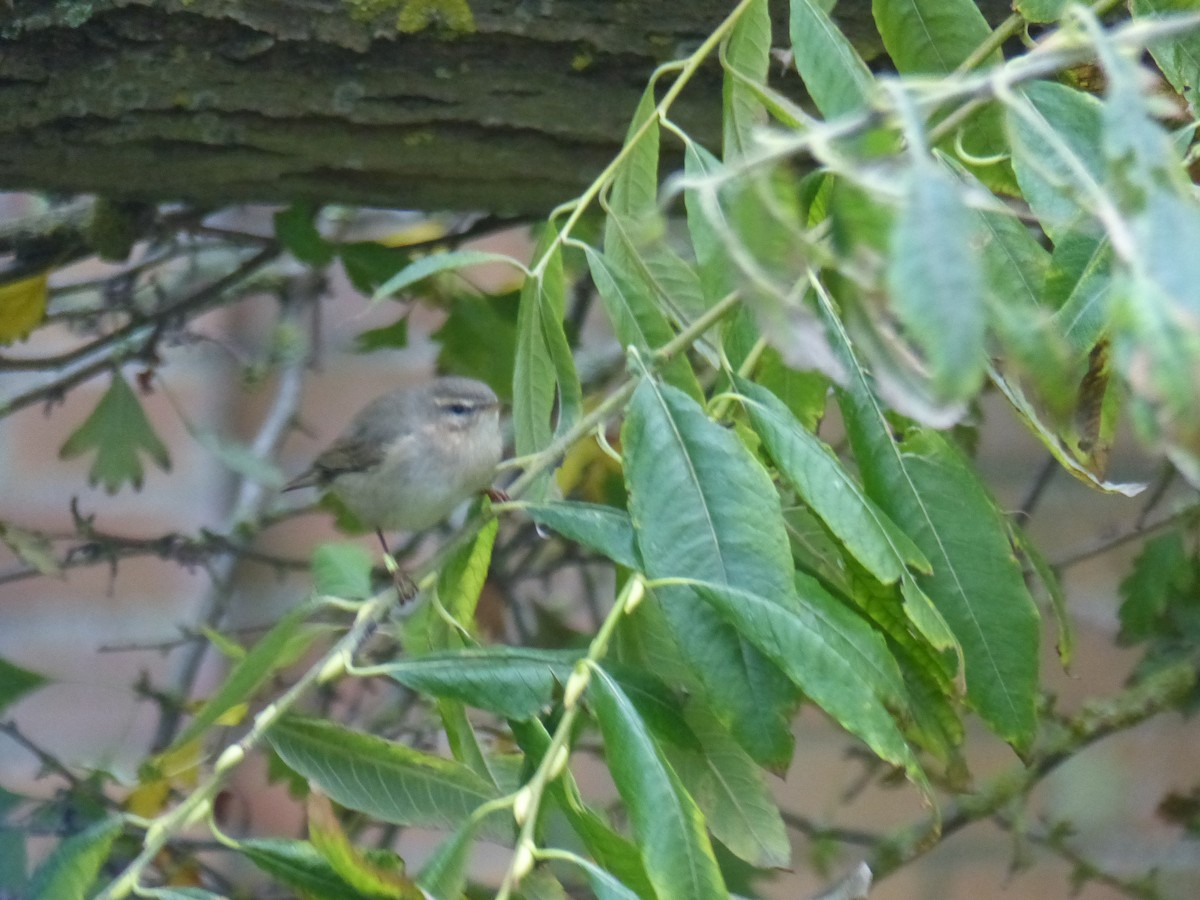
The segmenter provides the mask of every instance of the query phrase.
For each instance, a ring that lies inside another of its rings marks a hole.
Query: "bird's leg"
[[[415,598],[418,592],[417,586],[400,568],[392,554],[381,529],[376,529],[376,533],[382,547],[385,567],[392,576],[398,593],[400,603],[404,604]]]
[[[485,489],[481,492],[486,496],[494,503],[510,502],[510,498],[506,492],[502,489],[490,487]]]

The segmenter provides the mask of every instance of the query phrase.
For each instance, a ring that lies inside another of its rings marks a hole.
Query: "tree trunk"
[[[578,193],[615,154],[650,71],[692,49],[734,5],[730,0],[469,0],[476,30],[456,33],[443,20],[412,34],[397,31],[398,8],[410,16],[425,6],[453,9],[455,0],[64,0],[54,3],[10,0],[0,37],[0,188],[99,193],[118,198],[188,201],[216,205],[239,201],[315,200],[416,208],[480,209],[500,213],[538,213]],[[718,69],[711,65],[682,96],[671,116],[713,147],[719,144]],[[842,0],[837,11],[849,34],[872,35],[867,0]],[[777,41],[786,37],[784,4],[778,4]],[[363,12],[391,5],[364,22]]]

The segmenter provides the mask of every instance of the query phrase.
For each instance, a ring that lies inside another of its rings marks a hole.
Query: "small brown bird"
[[[481,381],[459,377],[441,377],[420,386],[399,389],[375,399],[354,418],[344,434],[314,460],[309,468],[284,486],[284,492],[311,486],[330,489],[363,524],[375,529],[386,552],[385,530],[421,531],[439,522],[470,495],[488,488],[502,452],[498,399],[493,391]]]

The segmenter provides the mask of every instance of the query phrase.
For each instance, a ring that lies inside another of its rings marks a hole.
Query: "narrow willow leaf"
[[[517,345],[514,365],[513,420],[517,455],[529,455],[545,448],[554,434],[550,419],[558,399],[558,428],[563,431],[577,419],[581,402],[579,382],[563,327],[565,284],[560,247],[554,227],[547,227],[533,255],[536,260],[550,253],[539,275],[527,278],[521,292],[517,329]],[[547,475],[526,495],[535,498],[545,490],[549,480]]]
[[[776,465],[804,500],[863,566],[884,584],[892,584],[901,578],[908,566],[927,573],[931,569],[924,555],[866,495],[825,444],[798,425],[782,402],[767,390],[739,377],[735,382],[754,427]]]
[[[825,5],[817,0],[795,0],[791,3],[790,34],[795,65],[813,102],[827,119],[865,109],[874,88],[874,77],[854,47],[825,11]]]
[[[763,778],[763,772],[729,735],[726,729],[702,705],[692,704],[688,710],[688,721],[701,746],[698,751],[666,748],[673,766],[703,812],[714,837],[738,857],[754,866],[762,868],[786,868],[791,860],[786,826]]]
[[[605,818],[585,804],[569,769],[565,769],[561,775],[548,786],[548,795],[562,811],[569,825],[598,864],[634,890],[639,897],[653,897],[654,893],[637,848],[632,841],[615,831]],[[533,767],[541,765],[552,738],[540,720],[533,719],[526,722],[510,723],[513,735],[524,752],[529,766]]]
[[[640,565],[633,526],[627,512],[613,507],[577,502],[558,502],[543,504],[532,504],[522,507],[538,524],[552,529],[567,538],[593,550],[626,568],[637,569]]]
[[[458,701],[443,698],[439,698],[435,705],[443,726],[449,748],[454,759],[461,763],[485,781],[496,784],[479,739],[467,716],[465,705]]]
[[[660,130],[655,111],[656,105],[653,84],[644,92],[635,111],[625,138],[626,145],[632,144],[632,148],[615,174],[608,194],[607,205],[610,216],[633,224],[637,228],[646,216],[656,212],[658,181]],[[606,226],[604,252],[620,259],[623,242],[616,233],[616,226],[610,221]]]
[[[1145,483],[1116,483],[1105,480],[1081,464],[1055,431],[1045,424],[1017,384],[1009,380],[996,368],[990,366],[989,373],[993,384],[998,388],[1033,434],[1038,438],[1060,464],[1073,476],[1092,487],[1107,493],[1118,493],[1128,497],[1136,496],[1146,488]]]
[[[633,705],[613,680],[603,670],[593,670],[588,694],[603,736],[609,770],[628,811],[647,874],[660,900],[728,897],[706,830],[703,815],[662,756]]]
[[[584,249],[593,280],[615,335],[623,347],[634,347],[646,358],[654,351],[666,344],[674,337],[674,332],[652,296],[648,286],[619,266],[617,260],[607,259],[588,245]],[[679,355],[665,363],[661,370],[664,378],[697,399],[702,399],[702,392],[685,354]]]
[[[875,20],[886,49],[898,71],[905,74],[928,73],[949,74],[970,55],[989,35],[991,30],[975,2],[971,0],[873,0],[872,7]]]
[[[439,573],[437,589],[438,597],[444,608],[460,625],[467,626],[473,621],[477,604],[487,578],[498,528],[498,521],[493,519],[482,527],[472,541],[456,549],[442,567]]]
[[[1064,255],[1077,254],[1083,258],[1064,263],[1071,266],[1069,291],[1055,315],[1054,324],[1070,347],[1081,357],[1109,330],[1111,323],[1111,301],[1113,252],[1109,237],[1080,236],[1076,239],[1066,235],[1062,244],[1056,245],[1051,268],[1047,275],[1049,291],[1051,280],[1063,276]]]
[[[705,203],[698,188],[689,188],[685,193],[685,206],[689,234],[697,262],[703,293],[710,304],[727,295],[733,287],[733,272],[729,265],[724,243],[731,230],[727,222],[709,219],[712,212],[721,212],[719,203]],[[703,147],[693,142],[688,142],[685,148],[685,175],[690,179],[699,179],[717,174],[722,166],[721,162]]]
[[[964,203],[957,183],[934,165],[918,165],[911,173],[907,200],[892,234],[887,267],[887,281],[895,311],[925,357],[934,391],[941,399],[956,400],[974,396],[982,383],[985,359],[984,342],[986,319],[982,301],[984,284],[977,249],[979,243],[976,222]]]
[[[1018,91],[1019,105],[1008,109],[1006,120],[1013,156],[1013,166],[1022,194],[1036,215],[1041,226],[1057,245],[1072,231],[1085,230],[1089,217],[1082,204],[1103,177],[1105,166],[1102,151],[1101,104],[1091,95],[1054,82],[1031,82]]]
[[[273,748],[290,768],[311,781],[339,804],[394,824],[452,828],[464,822],[480,804],[496,798],[496,789],[463,765],[370,735],[351,731],[317,720],[289,717],[276,724],[267,735]]]
[[[768,0],[754,0],[743,9],[725,45],[724,60],[727,70],[723,90],[723,156],[726,161],[746,154],[750,148],[753,131],[766,122],[766,112],[759,95],[751,85],[765,85],[770,63],[771,37],[771,21]]]
[[[306,625],[305,621],[312,612],[311,606],[302,605],[290,611],[272,627],[232,669],[216,692],[206,701],[176,738],[167,753],[178,750],[201,735],[231,709],[250,700],[261,686],[282,667],[292,664],[328,627],[320,625]]]
[[[424,257],[406,266],[386,281],[373,293],[372,302],[376,302],[398,294],[410,286],[439,273],[467,268],[483,264],[503,263],[524,272],[527,271],[523,265],[513,258],[503,254],[473,250],[458,250],[432,254]]]
[[[402,861],[389,850],[377,851],[382,859],[373,859],[353,844],[343,829],[328,798],[318,792],[309,792],[306,807],[310,841],[335,870],[355,891],[368,897],[393,898],[397,900],[424,900],[424,896],[415,883],[405,876]]]
[[[639,895],[627,887],[611,874],[589,861],[573,854],[566,854],[561,851],[555,853],[555,858],[565,859],[569,857],[569,861],[583,870],[587,877],[589,885],[598,900],[639,900]]]
[[[1058,632],[1056,647],[1060,662],[1064,670],[1069,670],[1073,660],[1075,643],[1074,628],[1063,588],[1057,573],[1024,529],[1013,527],[1013,536],[1019,550],[1042,584],[1049,599]]]
[[[915,757],[888,710],[903,709],[908,702],[899,670],[881,637],[866,622],[825,592],[818,582],[797,573],[797,582],[803,604],[789,610],[756,593],[713,583],[691,582],[702,597],[737,627],[742,634],[785,671],[813,702],[865,743],[880,757],[904,769],[911,779],[927,793],[931,790]]]
[[[583,655],[582,651],[556,651],[496,646],[430,654],[410,659],[403,659],[380,668],[381,672],[414,690],[440,697],[450,697],[476,708],[489,710],[509,719],[524,720],[536,715],[550,704],[569,676],[574,662]]]
[[[369,552],[359,544],[347,543],[322,543],[313,551],[310,566],[313,578],[313,589],[316,594],[354,600],[365,599],[373,594],[371,580],[373,558]]]
[[[1200,29],[1194,28],[1151,43],[1148,48],[1155,61],[1172,86],[1189,105],[1194,118],[1200,117]],[[1131,0],[1130,6],[1135,18],[1156,18],[1195,11],[1196,7],[1192,0]]]
[[[417,879],[417,883],[434,898],[456,898],[463,895],[467,877],[467,867],[481,821],[472,819],[465,822],[449,837],[442,842],[426,862]]]
[[[790,550],[776,492],[768,474],[734,435],[712,422],[691,398],[674,388],[646,378],[635,391],[622,432],[630,512],[644,569],[650,579],[680,577],[708,580],[750,590],[783,604],[793,602]],[[791,755],[792,737],[786,720],[795,696],[780,673],[688,589],[667,588],[655,591],[681,651],[720,717],[731,722],[738,741],[761,762],[782,767]],[[755,696],[757,703],[745,704],[746,696]]]
[[[1034,702],[1037,685],[1039,629],[1037,613],[1011,548],[1003,519],[971,468],[943,438],[931,431],[915,430],[897,447],[872,400],[857,391],[841,396],[848,432],[869,493],[912,538],[933,564],[933,575],[917,579],[944,617],[961,645],[968,698],[988,726],[1022,753],[1030,748],[1035,726]]]
[[[1035,23],[1044,23],[1057,21],[1071,0],[1016,0],[1013,6],[1027,21]]]
[[[27,888],[29,897],[39,900],[81,900],[91,895],[90,889],[108,856],[113,843],[122,830],[122,821],[118,818],[111,818],[98,823],[79,833],[63,840],[50,854],[33,874]]]
[[[308,842],[279,839],[251,839],[236,843],[234,849],[261,870],[285,885],[297,889],[315,900],[344,900],[349,892],[349,886],[337,873],[326,859]]]

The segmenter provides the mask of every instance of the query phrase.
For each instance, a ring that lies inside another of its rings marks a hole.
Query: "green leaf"
[[[497,797],[496,789],[460,763],[419,752],[406,746],[369,735],[344,729],[319,720],[289,717],[276,724],[267,735],[272,746],[287,765],[319,787],[321,791],[340,804],[394,824],[453,828],[464,822],[479,805]]]
[[[426,862],[416,882],[434,898],[456,898],[462,895],[466,883],[468,863],[482,820],[470,819],[462,824],[453,834],[442,842]]]
[[[502,263],[513,267],[523,272],[528,272],[520,262],[504,254],[472,250],[458,250],[432,254],[421,258],[407,265],[377,288],[372,296],[372,303],[398,294],[414,284],[439,273],[456,270],[489,263]]]
[[[232,708],[247,701],[279,670],[295,661],[327,627],[316,625],[305,626],[305,620],[311,613],[311,608],[302,604],[290,611],[258,641],[252,649],[231,670],[223,683],[195,714],[189,723],[176,738],[169,753],[182,747],[202,734]]]
[[[365,599],[373,594],[371,575],[374,562],[372,555],[359,544],[347,543],[322,543],[313,552],[310,566],[313,577],[313,589],[316,594],[354,600]]]
[[[41,675],[8,662],[0,658],[0,712],[6,708],[26,694],[39,688],[48,683],[48,679]]]
[[[557,851],[554,858],[562,859],[569,855],[569,861],[583,870],[587,877],[589,885],[598,900],[638,900],[639,895],[627,887],[611,874],[589,861],[573,854],[567,854]]]
[[[1007,109],[1007,129],[1012,148],[1014,170],[1022,193],[1037,217],[1041,226],[1056,244],[1072,231],[1083,230],[1089,218],[1081,204],[1103,177],[1105,166],[1102,150],[1101,105],[1094,97],[1060,84],[1051,82],[1031,82],[1018,90],[1019,103]]]
[[[227,900],[226,896],[199,888],[172,888],[141,889],[139,896],[147,897],[156,900]]]
[[[903,710],[907,705],[906,692],[897,666],[880,635],[862,618],[827,593],[816,580],[797,572],[797,587],[801,602],[788,609],[759,594],[718,584],[692,581],[697,592],[793,680],[811,700],[852,733],[863,739],[879,757],[905,769],[911,779],[928,793],[930,789],[916,759],[888,710]]]
[[[655,350],[666,344],[674,337],[674,333],[659,307],[654,302],[648,287],[627,272],[621,270],[615,262],[585,245],[584,250],[593,279],[616,337],[623,347],[633,346],[647,358]],[[703,394],[685,355],[679,355],[664,364],[661,371],[666,380],[698,399]]]
[[[607,254],[620,261],[624,248],[613,220],[623,220],[639,228],[643,226],[647,216],[656,213],[660,138],[660,127],[655,114],[656,105],[654,86],[650,85],[643,93],[625,136],[625,145],[632,144],[632,148],[614,176],[609,192],[607,203],[610,221],[606,222],[604,246]]]
[[[248,480],[272,490],[277,490],[283,486],[286,479],[279,467],[272,462],[255,452],[252,446],[243,442],[220,434],[213,430],[199,427],[187,421],[188,431],[198,443],[211,453],[226,469]]]
[[[1018,13],[1030,23],[1046,23],[1056,21],[1060,19],[1070,0],[1015,0],[1014,7]]]
[[[1071,348],[1081,356],[1089,352],[1110,328],[1111,312],[1113,248],[1109,237],[1067,234],[1055,247],[1047,277],[1047,293],[1057,289],[1065,291],[1054,318],[1054,325]]]
[[[886,49],[898,71],[905,74],[929,73],[949,74],[966,59],[989,35],[991,30],[975,2],[971,0],[873,0],[872,7],[875,20]]]
[[[548,226],[534,253],[534,259],[545,261],[539,274],[527,278],[521,292],[517,326],[517,341],[513,381],[513,419],[517,456],[529,455],[546,448],[554,433],[550,420],[558,397],[558,432],[564,431],[576,421],[580,412],[581,392],[578,377],[563,327],[566,287],[563,273],[561,248],[554,227]],[[526,493],[535,500],[547,489],[548,475]]]
[[[875,86],[874,77],[852,44],[836,25],[818,0],[794,0],[791,4],[790,33],[795,65],[812,100],[826,119],[866,109]]]
[[[370,296],[383,284],[411,262],[412,250],[402,247],[391,247],[375,242],[354,242],[337,245],[337,252],[348,279],[360,293]]]
[[[524,505],[523,509],[538,524],[554,530],[565,537],[597,552],[626,568],[637,569],[640,565],[633,526],[626,511],[602,505],[577,502],[555,502],[553,503]]]
[[[668,750],[669,759],[701,809],[715,837],[737,856],[754,866],[764,868],[787,868],[790,860],[790,848],[785,823],[763,779],[763,772],[701,704],[691,704],[686,719],[702,746],[696,752],[683,749]]]
[[[922,553],[866,495],[829,448],[814,435],[800,427],[780,400],[765,389],[739,377],[735,383],[755,429],[776,465],[804,500],[863,566],[884,584],[892,584],[899,580],[910,566],[919,571],[930,572],[930,565]]]
[[[32,896],[27,892],[27,854],[25,829],[0,824],[0,896],[8,896],[16,898]]]
[[[729,225],[722,220],[714,221],[709,216],[721,212],[719,202],[706,203],[698,188],[689,188],[685,193],[685,206],[689,234],[698,266],[701,287],[704,296],[710,304],[727,295],[733,287],[734,270],[729,264],[724,242],[726,236],[730,231]],[[685,175],[689,180],[715,176],[723,168],[721,162],[703,147],[693,142],[688,142],[685,147]]]
[[[427,694],[455,699],[476,708],[488,710],[509,719],[524,720],[541,713],[551,702],[569,677],[575,661],[583,655],[582,651],[562,650],[558,651],[498,646],[427,654],[413,659],[405,659],[382,666],[381,672],[412,689]]]
[[[1055,431],[1045,424],[1018,384],[1009,380],[993,367],[990,371],[992,382],[1009,402],[1018,416],[1051,453],[1058,462],[1073,476],[1090,486],[1106,493],[1118,493],[1128,497],[1136,496],[1146,488],[1144,483],[1118,483],[1108,481],[1080,462]]]
[[[679,577],[707,580],[749,590],[785,604],[791,596],[791,555],[777,495],[769,476],[736,436],[712,422],[691,398],[674,388],[644,378],[632,398],[622,433],[630,512],[645,573],[652,579]],[[719,716],[730,723],[737,740],[760,762],[783,767],[791,755],[792,737],[787,721],[795,695],[779,671],[685,587],[655,590],[681,651]],[[747,705],[745,697],[754,696],[758,702]]]
[[[951,628],[962,649],[968,698],[988,727],[1023,753],[1030,748],[1036,724],[1034,706],[1037,686],[1039,633],[1038,616],[1009,541],[1005,521],[971,467],[943,437],[931,431],[914,430],[896,447],[888,431],[881,432],[876,412],[858,397],[845,396],[843,406],[854,451],[862,469],[869,494],[916,543],[933,565],[933,575],[916,578]]]
[[[165,471],[171,468],[167,449],[157,436],[132,390],[119,372],[114,372],[110,387],[91,415],[65,442],[59,452],[60,459],[73,459],[93,448],[96,452],[88,478],[90,484],[103,483],[105,490],[112,495],[127,481],[140,491],[143,481],[144,471],[140,454],[145,453]]]
[[[355,892],[370,897],[393,898],[397,900],[424,900],[424,895],[414,882],[405,876],[403,863],[391,849],[381,849],[368,854],[353,845],[343,829],[329,800],[323,795],[315,792],[308,795],[307,812],[310,839],[313,845]]]
[[[315,225],[315,218],[319,208],[309,201],[300,201],[285,209],[274,214],[274,222],[276,237],[297,260],[321,269],[332,261],[336,246],[322,238]]]
[[[1148,48],[1155,61],[1172,86],[1188,104],[1194,117],[1200,117],[1200,29],[1194,27],[1184,32],[1149,43]],[[1196,11],[1194,0],[1131,0],[1130,6],[1135,19],[1146,18],[1154,19]]]
[[[982,301],[984,283],[977,249],[980,243],[976,222],[963,201],[957,183],[935,165],[919,164],[911,170],[907,201],[895,225],[889,251],[887,282],[894,307],[905,328],[922,352],[929,367],[933,391],[942,400],[958,400],[973,396],[982,384],[985,360],[984,341],[986,321]]]
[[[62,841],[33,874],[28,885],[28,897],[32,900],[81,900],[90,895],[89,890],[99,874],[101,867],[107,858],[113,843],[122,830],[122,821],[118,818],[111,818],[100,822]]]
[[[345,900],[351,893],[350,887],[337,873],[327,860],[309,842],[279,839],[250,839],[236,843],[235,849],[255,866],[285,885],[296,889],[314,900]]]
[[[450,302],[449,313],[443,325],[430,337],[441,345],[437,363],[438,370],[479,379],[490,385],[504,402],[511,401],[513,388],[514,358],[516,353],[517,337],[516,321],[518,309],[516,292],[495,297],[455,296]],[[478,352],[484,345],[490,351],[485,354]]]
[[[441,568],[438,579],[437,589],[438,597],[443,606],[457,622],[465,626],[473,621],[477,604],[487,578],[499,525],[498,520],[492,519],[481,528],[472,541],[457,548]]]
[[[1171,531],[1146,542],[1119,589],[1122,600],[1119,610],[1120,628],[1118,639],[1121,644],[1129,645],[1152,639],[1164,631],[1162,619],[1167,610],[1192,588],[1200,571],[1196,558],[1188,553],[1179,531]]]
[[[0,521],[0,540],[22,561],[43,575],[61,575],[61,567],[55,554],[53,543],[45,534]]]
[[[767,117],[759,93],[753,86],[766,84],[770,62],[771,40],[771,20],[768,0],[755,0],[742,9],[724,48],[724,62],[726,70],[723,86],[723,156],[725,160],[747,155],[751,147],[751,138],[755,129],[765,124]]]
[[[354,350],[359,353],[367,353],[382,349],[401,349],[407,346],[408,342],[407,328],[408,324],[408,317],[406,313],[390,325],[365,331],[356,335],[354,339]]]
[[[598,864],[629,886],[641,897],[653,897],[654,893],[646,874],[639,851],[631,841],[615,831],[604,817],[584,804],[569,768],[548,786],[548,795],[562,811],[569,825]],[[523,722],[510,722],[511,732],[526,756],[527,764],[531,769],[541,764],[550,745],[551,737],[540,720],[533,719]]]
[[[595,668],[589,685],[588,694],[603,736],[610,773],[627,809],[648,876],[660,900],[725,897],[727,893],[705,829],[703,816],[657,748],[631,702],[607,673]]]

